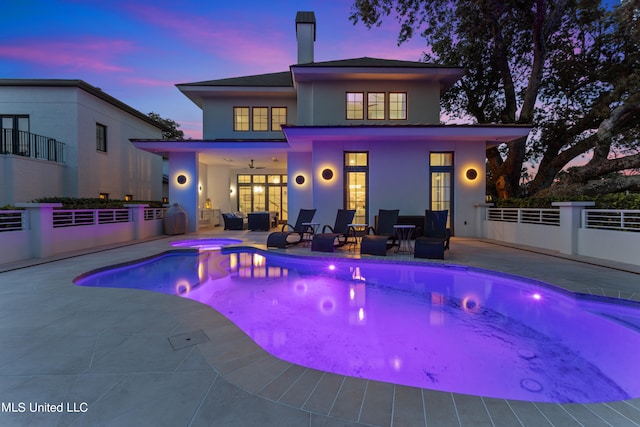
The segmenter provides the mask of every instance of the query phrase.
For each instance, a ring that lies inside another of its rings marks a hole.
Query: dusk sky
[[[295,17],[297,11],[315,11],[317,25],[317,37],[315,47],[315,61],[321,61],[369,56],[389,59],[420,60],[425,45],[419,37],[399,47],[396,42],[399,26],[394,20],[386,19],[382,27],[369,30],[362,24],[354,26],[349,19],[352,0],[294,1],[280,0],[264,1],[176,0],[0,0],[0,78],[81,79],[146,114],[152,111],[179,123],[187,138],[201,139],[201,111],[176,88],[175,84],[240,76],[285,71],[296,62]]]

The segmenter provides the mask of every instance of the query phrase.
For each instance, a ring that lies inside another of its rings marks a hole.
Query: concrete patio
[[[176,236],[48,259],[0,265],[0,426],[348,426],[365,425],[398,426],[640,426],[640,399],[596,404],[557,404],[504,400],[428,390],[341,376],[295,365],[270,356],[220,313],[191,300],[146,291],[79,287],[71,282],[76,276],[93,269],[157,254],[170,249],[168,242],[186,237]],[[635,266],[574,257],[563,257],[522,247],[509,247],[492,242],[468,239],[454,239],[444,262],[480,267],[539,279],[573,291],[640,301],[640,272]],[[197,237],[239,237],[252,244],[265,244],[267,233],[205,229]],[[298,247],[287,252],[311,255],[310,249]],[[31,407],[38,404],[45,412],[31,412]],[[61,405],[64,412],[52,412]]]

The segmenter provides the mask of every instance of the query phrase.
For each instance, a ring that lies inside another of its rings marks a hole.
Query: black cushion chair
[[[302,224],[309,223],[313,220],[313,216],[315,215],[316,209],[300,209],[295,225],[288,224],[284,224],[281,231],[270,233],[267,239],[267,247],[286,248],[286,246],[299,243],[303,241],[304,234],[314,231],[308,226]],[[289,237],[293,235],[297,236],[296,240],[290,240]]]
[[[415,239],[414,258],[444,259],[444,251],[449,248],[450,231],[447,227],[448,210],[435,211],[427,210],[425,212],[424,235]]]
[[[350,231],[348,225],[352,223],[355,215],[355,210],[338,209],[335,221],[333,226],[329,225],[323,225],[322,232],[314,236],[314,242],[317,238],[320,242],[320,237],[324,240],[332,242],[332,245],[338,246],[342,246],[347,243]],[[324,243],[321,247],[319,242],[316,246],[318,248],[325,248]],[[321,249],[314,249],[314,246],[312,242],[312,250],[323,250]]]
[[[399,210],[388,210],[380,209],[376,220],[375,227],[369,227],[366,234],[362,238],[360,250],[360,254],[382,255],[386,255],[387,250],[397,245],[396,233],[394,227],[397,223],[399,214]]]
[[[232,213],[223,213],[224,227],[225,230],[244,230],[244,218],[239,217]]]
[[[269,212],[253,212],[248,214],[248,229],[252,231],[260,230],[264,231],[268,231],[270,228],[270,216]]]

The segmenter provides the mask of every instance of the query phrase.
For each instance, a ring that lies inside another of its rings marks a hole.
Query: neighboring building
[[[379,209],[400,209],[401,215],[423,215],[425,209],[449,209],[452,232],[459,236],[476,235],[476,217],[474,205],[485,201],[485,154],[488,147],[526,137],[531,129],[527,126],[473,125],[441,125],[440,120],[440,96],[462,76],[462,69],[417,62],[367,58],[314,62],[315,18],[313,12],[299,12],[296,18],[296,32],[298,43],[298,63],[283,72],[176,85],[184,94],[203,110],[203,141],[133,141],[138,148],[167,155],[169,159],[169,199],[183,205],[190,215],[192,229],[196,229],[198,211],[208,204],[223,211],[277,211],[282,219],[295,221],[299,208],[317,208],[316,221],[322,224],[332,224],[338,208],[356,209],[356,221],[372,224]]]
[[[129,140],[133,138],[162,138],[162,128],[147,116],[83,81],[78,80],[0,79],[0,115],[2,130],[0,136],[0,206],[30,201],[43,197],[66,197],[128,199],[137,200],[162,200],[162,157],[136,149]]]

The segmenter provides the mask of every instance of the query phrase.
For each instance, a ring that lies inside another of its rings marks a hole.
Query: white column
[[[551,206],[557,206],[560,210],[560,247],[558,248],[559,252],[566,254],[578,254],[578,230],[581,225],[581,212],[586,207],[591,207],[595,205],[595,202],[553,202]]]
[[[29,229],[30,253],[31,257],[36,258],[43,258],[54,255],[53,230],[53,209],[62,207],[62,203],[16,203],[16,207],[26,209],[29,217],[30,231]]]

